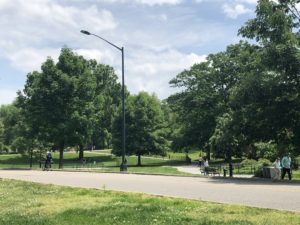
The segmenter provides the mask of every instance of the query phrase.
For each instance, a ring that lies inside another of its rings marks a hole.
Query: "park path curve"
[[[16,179],[20,180],[76,187],[103,189],[130,192],[135,192],[192,199],[235,204],[283,210],[295,211],[300,212],[300,187],[299,183],[261,181],[251,180],[207,178],[189,177],[164,176],[156,175],[146,175],[114,173],[100,173],[78,172],[44,171],[18,170],[0,170],[0,178]]]

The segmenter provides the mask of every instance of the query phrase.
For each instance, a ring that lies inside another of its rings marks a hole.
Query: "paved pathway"
[[[53,171],[25,171],[17,170],[13,171],[7,170],[0,170],[0,177],[4,178],[19,179],[21,180],[77,187],[105,189],[132,192],[138,192],[159,195],[178,197],[190,199],[204,200],[223,203],[230,203],[267,208],[295,211],[300,212],[300,185],[295,183],[270,182],[249,180],[208,178],[184,177],[128,174],[108,173],[67,172]]]
[[[179,171],[188,173],[193,174],[198,174],[199,176],[200,172],[200,168],[198,166],[188,165],[186,166],[177,166],[173,168],[175,168]],[[234,177],[237,178],[249,178],[253,177],[253,175],[239,174],[234,174]],[[221,176],[223,175],[221,174],[220,174]],[[228,177],[228,172],[227,175]]]

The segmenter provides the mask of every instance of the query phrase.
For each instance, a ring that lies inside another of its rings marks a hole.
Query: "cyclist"
[[[52,155],[50,151],[48,151],[47,150],[45,163],[44,170],[49,170],[47,169],[51,168]]]

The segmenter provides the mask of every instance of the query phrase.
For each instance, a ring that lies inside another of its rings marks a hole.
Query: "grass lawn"
[[[84,165],[78,161],[78,154],[74,152],[64,152],[64,169],[88,169],[97,170],[105,172],[119,172],[120,170],[119,166],[122,158],[111,155],[109,150],[104,151],[85,151],[85,156],[86,162]],[[137,156],[131,156],[127,158],[128,172],[135,172],[144,173],[161,174],[184,175],[191,175],[186,173],[181,172],[171,166],[181,165],[186,162],[175,159],[170,160],[165,158],[149,157],[142,157],[142,167],[137,167]],[[0,169],[8,168],[29,168],[29,156],[25,155],[15,154],[11,154],[7,155],[0,155]],[[51,167],[58,170],[58,153],[53,153],[53,157],[54,163]],[[33,159],[33,169],[39,169],[39,158],[38,156]]]
[[[28,182],[0,179],[0,225],[94,225],[98,224],[105,225],[126,224],[135,225],[162,224],[181,225],[271,225],[299,225],[300,217],[300,213],[296,213],[265,209],[232,205],[180,199],[163,197],[157,197],[141,194],[135,194],[101,190],[74,188],[50,185],[45,185]]]
[[[158,156],[142,156],[142,167],[137,167],[137,157],[133,156],[127,157],[128,172],[137,173],[160,174],[194,176],[196,175],[181,172],[172,166],[185,165],[185,153],[176,153],[170,152],[167,157],[163,158]],[[122,158],[111,155],[111,150],[97,150],[95,151],[85,151],[84,155],[86,162],[84,165],[78,161],[78,153],[72,152],[64,152],[64,169],[78,169],[93,170],[105,172],[119,172],[120,170],[119,166]],[[15,168],[29,168],[29,155],[11,154],[7,155],[0,155],[0,168],[12,169]],[[210,165],[220,169],[219,173],[223,173],[222,169],[219,165],[224,164],[224,160],[221,159],[217,160],[210,160]],[[234,169],[234,174],[253,174],[254,170],[247,168]],[[52,167],[58,170],[58,160],[59,156],[57,151],[53,156],[54,163]],[[33,160],[33,169],[39,169],[39,155],[36,155]],[[199,151],[194,151],[188,155],[194,159],[198,159],[199,155]],[[300,180],[300,170],[296,171],[293,171],[293,179]]]

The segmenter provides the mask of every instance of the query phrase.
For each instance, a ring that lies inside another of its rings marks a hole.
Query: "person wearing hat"
[[[290,181],[291,179],[291,161],[290,154],[286,154],[282,159],[281,161],[282,171],[281,179],[284,179],[286,173],[288,173],[288,177]]]

